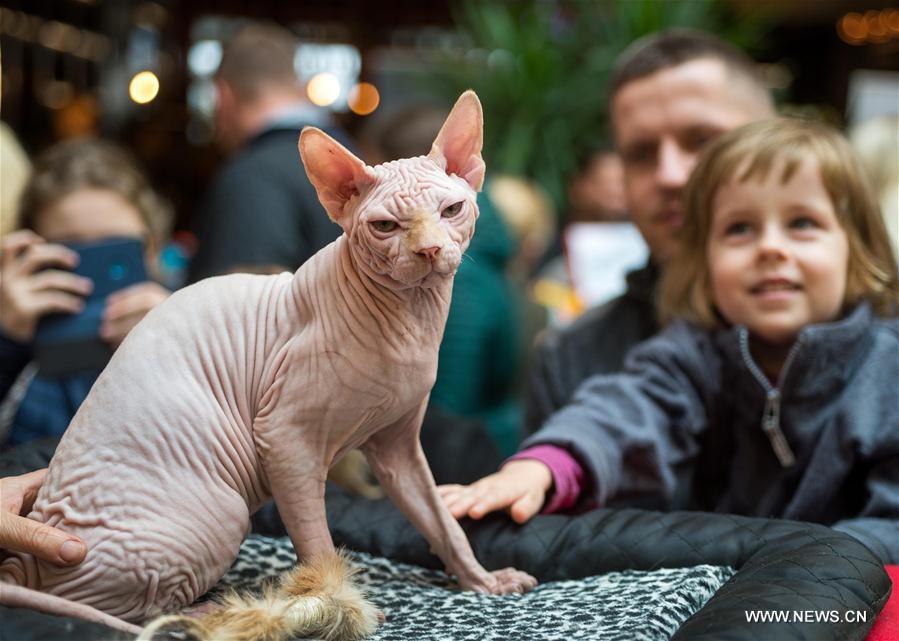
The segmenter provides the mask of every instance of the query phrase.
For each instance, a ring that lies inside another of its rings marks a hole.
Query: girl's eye
[[[463,206],[463,201],[460,201],[449,206],[444,209],[440,215],[444,218],[449,218],[453,217],[458,214],[461,210]]]
[[[724,232],[725,236],[732,236],[741,235],[749,232],[750,227],[747,223],[741,222],[737,222],[731,224],[727,226]]]
[[[372,225],[377,231],[386,233],[387,232],[391,232],[397,228],[397,224],[395,221],[383,220],[371,222]]]
[[[790,222],[790,227],[794,229],[811,229],[817,227],[817,223],[811,218],[807,216],[801,216],[794,219]]]

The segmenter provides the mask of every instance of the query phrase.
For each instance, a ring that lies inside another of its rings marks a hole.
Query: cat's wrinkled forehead
[[[377,178],[374,188],[365,200],[363,207],[378,205],[386,207],[398,215],[411,213],[424,207],[437,209],[449,198],[463,199],[468,198],[475,198],[476,194],[466,181],[454,175],[449,175],[426,155],[414,158],[398,160],[378,165],[372,168]]]

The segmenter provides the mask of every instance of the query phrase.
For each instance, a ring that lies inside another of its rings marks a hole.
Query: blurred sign
[[[564,240],[572,286],[585,307],[591,307],[624,293],[626,286],[625,276],[629,272],[645,265],[649,255],[647,246],[636,227],[630,223],[574,223],[567,227],[564,234]]]
[[[899,73],[884,71],[860,70],[854,72],[850,75],[848,95],[848,113],[850,126],[878,116],[891,115],[899,115]]]

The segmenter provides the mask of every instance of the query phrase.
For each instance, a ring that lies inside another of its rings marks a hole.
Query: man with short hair
[[[264,273],[286,269],[294,270],[322,247],[338,237],[341,229],[329,220],[304,172],[297,148],[299,132],[306,125],[318,126],[351,149],[348,138],[331,120],[327,113],[308,102],[294,67],[298,41],[285,29],[275,24],[250,24],[241,28],[225,43],[221,63],[215,78],[217,91],[216,128],[219,145],[233,157],[215,177],[205,199],[197,225],[198,251],[190,266],[189,281],[238,270]]]
[[[618,57],[609,85],[609,112],[615,145],[623,161],[628,211],[650,249],[649,264],[627,276],[627,291],[621,296],[584,314],[569,327],[547,335],[538,350],[532,370],[526,412],[526,433],[536,432],[549,415],[568,403],[579,384],[591,375],[619,371],[629,349],[658,332],[653,299],[659,268],[677,247],[676,233],[684,216],[680,196],[702,146],[718,135],[746,123],[775,115],[772,101],[751,60],[744,53],[710,35],[698,31],[672,30],[649,35],[633,43]]]

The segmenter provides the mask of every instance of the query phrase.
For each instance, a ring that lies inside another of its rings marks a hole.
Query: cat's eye
[[[460,201],[451,205],[450,205],[443,210],[441,214],[442,218],[449,218],[453,217],[459,213],[464,205],[464,201]]]
[[[397,224],[395,221],[385,220],[378,220],[371,223],[375,230],[383,233],[387,233],[393,231],[397,228]]]

